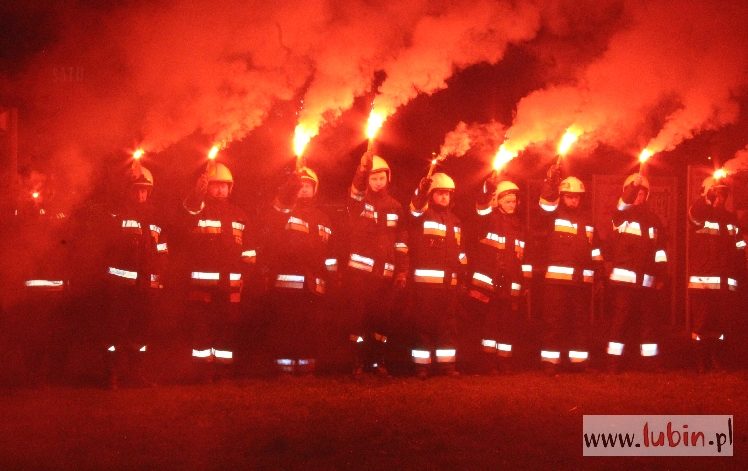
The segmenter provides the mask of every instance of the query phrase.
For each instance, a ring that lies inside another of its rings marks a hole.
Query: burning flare
[[[40,194],[38,191],[33,191],[31,195],[34,200],[35,198],[35,200],[39,198]]]
[[[559,143],[557,149],[557,153],[559,157],[564,156],[568,153],[572,146],[578,139],[582,132],[582,131],[573,127],[571,127],[566,130]]]
[[[219,145],[215,145],[209,150],[208,155],[208,159],[212,161],[216,160],[217,155],[220,150],[220,146]]]
[[[638,159],[641,165],[645,163],[653,156],[653,152],[646,148],[644,149],[643,149],[639,155]]]
[[[294,153],[299,160],[303,154],[306,147],[314,135],[305,127],[301,124],[297,124],[294,131],[293,146]]]
[[[713,174],[713,178],[716,180],[720,180],[725,178],[728,176],[728,172],[723,168],[720,168],[715,170]]]
[[[500,171],[512,160],[518,156],[517,152],[513,152],[508,150],[504,144],[502,144],[496,154],[493,160],[492,165],[493,170],[498,173]]]
[[[132,155],[133,161],[132,159],[131,167],[136,174],[141,172],[141,166],[140,159],[144,156],[145,152],[143,148],[139,148],[133,151]]]
[[[432,153],[432,156],[434,156],[430,162],[430,165],[428,170],[427,177],[429,178],[432,176],[435,169],[438,164],[443,161],[446,160],[447,155],[440,155],[436,156],[435,153]]]
[[[372,109],[367,121],[366,130],[366,136],[369,141],[373,141],[379,131],[383,125],[384,121],[386,120],[386,116],[383,112]]]

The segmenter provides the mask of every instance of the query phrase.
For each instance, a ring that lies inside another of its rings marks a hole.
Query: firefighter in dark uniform
[[[198,180],[195,191],[185,200],[184,207],[190,215],[186,248],[189,259],[189,292],[188,296],[192,333],[192,357],[198,367],[200,379],[210,380],[230,374],[228,367],[233,364],[238,340],[237,332],[241,324],[241,312],[240,305],[243,288],[256,263],[257,256],[253,234],[244,211],[231,203],[229,199],[234,183],[232,174],[224,164],[212,162]]]
[[[481,315],[481,347],[485,358],[484,367],[489,372],[496,371],[498,360],[512,359],[522,324],[522,315],[519,310],[520,299],[525,290],[525,277],[531,277],[531,266],[523,263],[525,244],[525,235],[517,211],[519,188],[515,183],[507,180],[501,181],[498,176],[493,175],[485,181],[476,203],[476,211],[480,219],[478,229],[481,237],[470,256],[470,270],[468,296],[476,301],[477,310]]]
[[[291,374],[309,374],[314,372],[320,345],[320,317],[327,291],[333,286],[332,279],[337,273],[337,260],[333,254],[331,243],[332,230],[329,217],[316,206],[316,199],[319,183],[316,173],[310,168],[302,167],[292,175],[280,189],[269,216],[265,242],[260,261],[263,266],[267,266],[270,286],[270,303],[272,311],[270,342],[273,347],[274,361],[279,372]]]
[[[410,234],[411,260],[411,298],[409,310],[416,338],[411,354],[417,376],[422,378],[427,376],[435,363],[435,372],[448,375],[455,375],[456,349],[455,341],[456,331],[457,287],[462,278],[467,258],[461,246],[461,223],[451,210],[455,186],[454,181],[445,173],[436,173],[423,179],[411,200],[410,209],[414,219]]]
[[[24,371],[22,383],[41,385],[62,380],[66,360],[69,324],[69,314],[66,310],[70,301],[70,227],[67,215],[53,204],[54,198],[50,176],[33,170],[22,175],[20,195],[9,226],[10,231],[3,239],[8,244],[4,249],[4,262],[9,264],[5,274],[9,317],[10,340],[20,355]]]
[[[539,202],[544,221],[546,235],[543,257],[545,266],[542,307],[543,315],[543,333],[541,337],[541,361],[550,373],[555,373],[566,357],[573,367],[584,369],[588,363],[591,337],[590,316],[591,293],[595,274],[595,268],[602,260],[601,251],[597,244],[597,236],[590,218],[581,209],[581,201],[585,191],[583,183],[572,175],[560,181],[561,171],[557,164],[550,168],[542,190]]]
[[[703,181],[701,197],[694,202],[689,209],[690,234],[689,245],[688,290],[691,318],[691,337],[697,357],[697,364],[700,371],[720,367],[720,351],[728,333],[730,316],[736,312],[737,294],[739,282],[744,274],[745,244],[733,213],[726,210],[725,203],[729,193],[729,188],[723,179],[708,177]]]
[[[104,234],[107,242],[107,301],[108,309],[103,348],[109,388],[117,389],[121,379],[146,385],[151,381],[145,377],[144,361],[149,349],[149,327],[157,295],[163,286],[164,265],[168,248],[160,213],[150,200],[154,182],[151,172],[140,164],[133,164],[128,177],[128,186],[125,202],[112,212],[109,226]]]
[[[608,278],[611,318],[611,322],[607,352],[611,371],[619,369],[627,338],[638,341],[639,353],[642,359],[654,360],[659,352],[657,328],[660,323],[658,301],[666,274],[667,255],[665,248],[665,234],[659,218],[646,204],[650,190],[649,180],[639,174],[632,174],[625,180],[622,193],[612,217],[614,232],[611,256],[612,268]]]
[[[348,224],[349,248],[343,276],[343,289],[346,294],[348,304],[347,308],[349,340],[354,353],[353,376],[359,376],[365,371],[372,371],[381,375],[388,375],[385,363],[386,346],[390,329],[390,317],[396,290],[405,287],[408,265],[408,249],[403,210],[401,204],[387,193],[391,178],[391,172],[386,160],[367,151],[362,157],[353,178],[348,205]]]

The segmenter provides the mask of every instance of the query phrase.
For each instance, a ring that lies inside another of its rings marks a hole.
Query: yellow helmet
[[[140,186],[147,187],[152,190],[154,180],[151,172],[145,167],[141,165],[134,165],[129,168],[126,176],[128,184],[132,186]]]
[[[208,168],[208,183],[228,183],[229,187],[229,193],[232,191],[234,182],[232,173],[227,166],[221,163],[216,162]]]
[[[314,187],[314,194],[316,195],[318,188],[319,184],[319,180],[317,174],[313,170],[308,167],[302,167],[299,171],[299,176],[302,181],[307,180],[312,182]]]
[[[455,184],[452,178],[444,173],[438,172],[431,175],[431,184],[429,188],[429,193],[435,190],[455,190]]]
[[[390,168],[388,164],[382,157],[375,155],[372,159],[372,167],[369,174],[385,171],[387,174],[387,179],[389,183],[391,180],[391,172]]]
[[[729,188],[724,179],[715,179],[712,175],[703,180],[702,185],[702,191],[701,195],[705,197],[710,190],[716,190],[721,189],[726,190]]]
[[[231,172],[228,167],[221,163],[216,163],[209,172],[208,179],[208,183],[217,182],[229,183],[229,190],[231,190],[233,186],[233,176]]]
[[[501,198],[506,193],[519,193],[519,187],[513,182],[506,180],[499,182],[496,189],[495,194],[497,198]]]
[[[562,180],[559,186],[559,191],[567,193],[585,193],[585,187],[582,181],[575,177],[570,176]]]
[[[634,181],[639,175],[638,173],[634,173],[634,174],[629,175],[624,182],[623,187],[625,189],[628,185],[633,183]],[[650,188],[650,184],[648,180],[645,176],[641,175],[641,181],[640,186],[644,187],[649,193]]]
[[[140,165],[139,169],[133,169],[130,175],[130,181],[132,185],[142,186],[153,187],[154,180],[151,172],[146,168]]]

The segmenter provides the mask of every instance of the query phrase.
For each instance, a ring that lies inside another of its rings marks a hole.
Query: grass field
[[[175,386],[107,391],[89,388],[18,389],[4,391],[0,407],[0,469],[503,469],[654,468],[671,469],[747,469],[746,440],[741,424],[747,408],[748,372],[697,375],[685,372],[604,374],[568,374],[550,378],[538,372],[486,377],[433,378],[429,380],[368,378],[358,381],[342,377],[245,380],[214,385]],[[714,458],[602,458],[582,457],[582,418],[584,414],[731,414],[735,416],[735,456]]]

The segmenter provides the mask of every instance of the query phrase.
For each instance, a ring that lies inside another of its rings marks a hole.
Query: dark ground
[[[746,469],[746,438],[741,425],[748,408],[746,401],[747,372],[697,374],[678,370],[664,373],[627,372],[619,375],[594,373],[547,376],[537,371],[486,377],[465,375],[457,378],[433,378],[425,381],[409,378],[368,378],[358,381],[341,376],[327,376],[319,378],[249,379],[210,385],[176,385],[109,391],[88,387],[62,387],[4,390],[0,404],[0,469],[498,469],[658,468],[665,469]],[[591,458],[582,456],[582,418],[584,414],[732,414],[735,418],[735,457]]]

